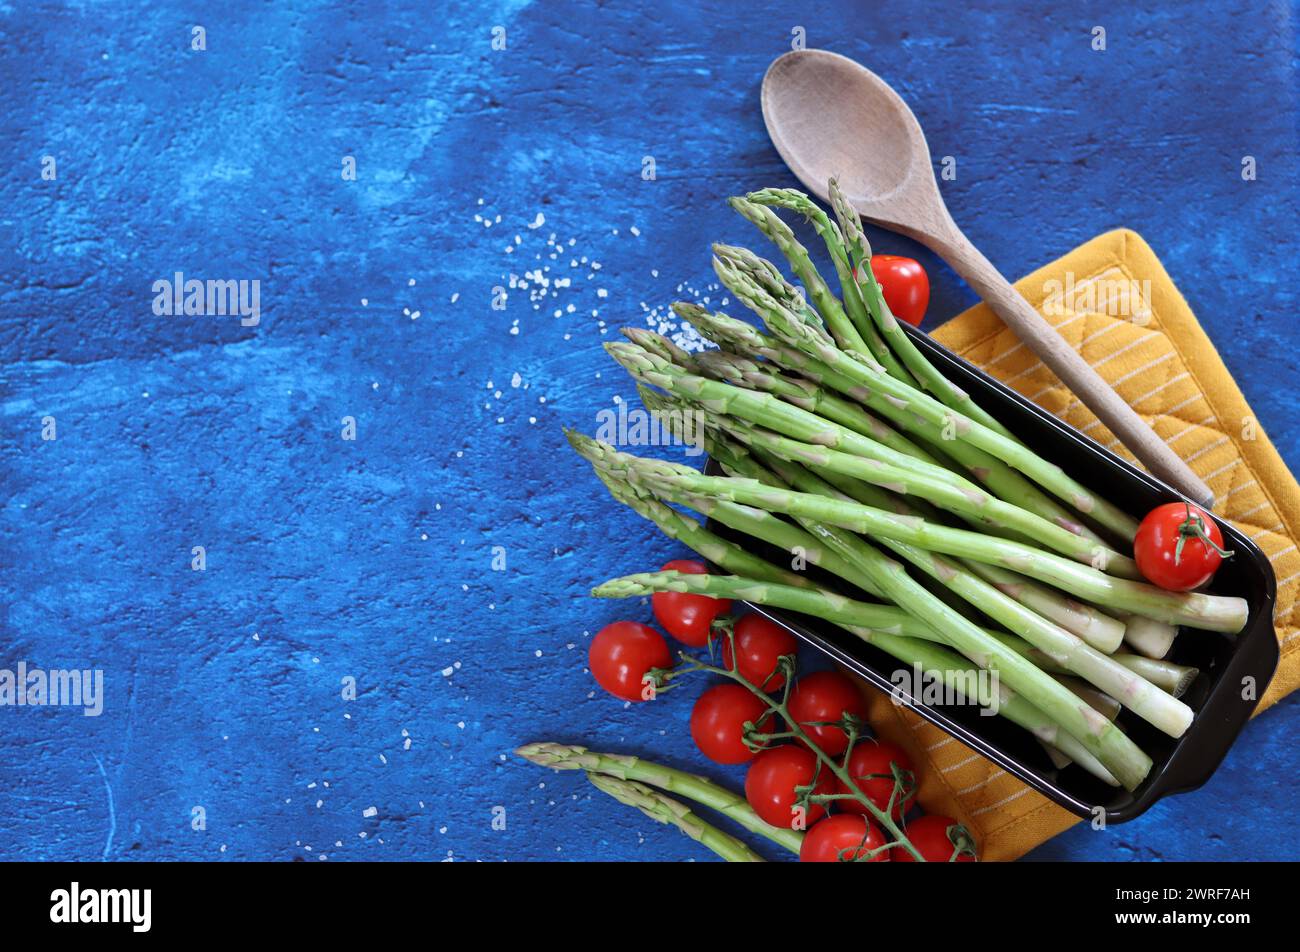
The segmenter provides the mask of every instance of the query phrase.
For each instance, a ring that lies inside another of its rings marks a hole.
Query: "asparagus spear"
[[[853,324],[867,343],[874,358],[895,378],[910,383],[914,382],[912,376],[889,347],[887,338],[882,338],[879,327],[871,318],[854,274],[854,269],[840,229],[821,208],[804,193],[794,189],[766,188],[748,194],[745,199],[756,204],[783,208],[796,212],[812,225],[824,242],[840,282],[843,304]]]
[[[680,397],[725,414],[765,426],[793,438],[808,440],[803,451],[810,460],[819,453],[822,458],[814,462],[877,484],[895,487],[902,493],[915,493],[949,510],[1023,534],[1079,561],[1110,568],[1116,574],[1129,577],[1139,576],[1135,563],[1112,549],[1093,543],[1032,513],[994,497],[968,481],[939,466],[908,457],[854,431],[769,395],[691,374],[655,354],[628,343],[608,343],[605,349],[640,382],[660,387]]]
[[[1122,707],[1111,698],[1073,679],[1057,676],[1059,680],[1078,695],[1087,704],[1113,722]],[[1060,770],[1070,765],[1073,761],[1059,749],[1040,742],[1056,769]]]
[[[720,350],[712,350],[701,353],[693,363],[693,371],[716,380],[775,395],[789,403],[830,420],[868,437],[893,450],[936,465],[941,465],[930,454],[894,429],[868,413],[861,405],[846,399],[804,378],[786,376],[747,357]],[[687,366],[674,361],[679,366]]]
[[[720,279],[739,299],[759,315],[772,333],[791,346],[801,350],[872,392],[880,392],[885,398],[941,427],[951,426],[954,436],[971,443],[999,458],[1072,506],[1128,540],[1135,536],[1137,524],[1134,519],[1099,497],[1068,475],[1058,466],[1049,463],[1024,446],[948,407],[926,394],[891,377],[879,365],[871,366],[859,355],[852,357],[829,345],[808,331],[806,327],[748,277],[715,257],[714,268]]]
[[[705,846],[728,862],[766,862],[761,857],[740,840],[703,821],[684,805],[660,792],[634,781],[623,780],[611,775],[588,771],[586,776],[593,785],[620,802],[637,809],[654,821],[676,827],[687,836]]]
[[[817,495],[775,489],[750,479],[706,476],[689,469],[620,453],[609,445],[589,440],[600,454],[619,456],[639,480],[675,493],[722,499],[823,522],[860,533],[894,539],[935,552],[997,564],[1080,595],[1088,600],[1206,630],[1237,632],[1244,626],[1247,607],[1242,598],[1192,593],[1174,593],[1129,580],[1113,578],[1091,568],[1015,542],[957,528],[937,525],[915,517],[901,516],[869,506]]]
[[[971,560],[963,560],[962,566],[1040,615],[1078,636],[1097,650],[1110,654],[1120,645],[1125,632],[1125,624],[1091,606],[1074,600],[1053,589],[1039,585],[1023,576],[996,566]],[[848,498],[903,515],[918,515],[931,520],[931,512],[922,504],[907,501],[869,485],[814,466],[811,470]],[[706,448],[712,446],[706,434]]]
[[[869,406],[896,426],[917,435],[932,448],[942,447],[944,454],[951,457],[1004,500],[1017,502],[1034,513],[1094,542],[1101,542],[1100,537],[1031,481],[998,458],[964,441],[946,438],[945,428],[918,417],[904,405],[900,405],[831,370],[818,360],[763,333],[749,324],[720,314],[712,314],[693,304],[679,302],[672,305],[676,314],[693,325],[706,338],[720,345],[746,354],[764,357],[773,364]]]
[[[598,469],[602,480],[616,498],[710,561],[728,571],[797,588],[816,588],[806,578],[775,566],[711,532],[654,499],[637,495],[628,484]],[[852,626],[840,626],[910,666],[920,666],[927,676],[941,679],[951,687],[958,690],[970,666],[964,659],[922,639]],[[1003,685],[997,712],[1057,748],[1089,772],[1111,785],[1118,785],[1118,781],[1084,745],[1074,739],[1040,709]],[[816,548],[808,536],[807,549]],[[931,636],[938,639],[932,631],[924,630]],[[1035,650],[1024,644],[1026,651]]]
[[[807,300],[803,291],[790,284],[774,264],[743,247],[715,243],[712,247],[715,254],[729,258],[736,266],[744,269],[766,290],[828,342],[835,342],[822,317]]]
[[[701,373],[698,363],[703,354],[691,354],[680,347],[664,336],[645,328],[625,327],[620,331],[628,340],[647,351],[658,355],[662,358],[693,373]]]
[[[797,553],[806,562],[847,580],[876,597],[882,597],[878,586],[851,562],[821,544],[806,531],[763,510],[726,501],[689,496],[675,497],[669,494],[668,499],[695,508],[700,514],[790,553]],[[721,565],[723,541],[665,505],[653,495],[639,494],[633,482],[636,475],[621,465],[621,455],[607,456],[580,434],[570,433],[569,438],[576,450],[593,465],[594,470],[615,497],[658,524],[672,537],[685,542],[697,551],[707,550],[709,560]],[[931,641],[941,641],[940,636],[902,610],[893,606],[877,605],[865,610],[860,617],[869,621],[862,628],[894,632]],[[815,590],[815,585],[798,573],[783,571],[780,583]],[[765,561],[746,553],[748,564],[745,568],[757,577],[768,578],[761,568]],[[729,570],[734,571],[742,556],[732,555],[727,560]],[[694,535],[694,539],[685,538],[688,532]]]
[[[1108,720],[1077,701],[1074,695],[1024,657],[1008,649],[938,601],[906,575],[901,566],[882,557],[867,568],[879,586],[910,605],[920,605],[916,614],[930,616],[945,633],[949,644],[968,657],[976,656],[1011,688],[1048,714],[1067,732],[1091,751],[1127,789],[1135,789],[1150,770],[1151,760]],[[780,607],[839,623],[857,626],[868,604],[822,592],[732,576],[690,575],[674,572],[634,574],[599,585],[591,593],[597,597],[638,597],[661,591],[687,592]]]
[[[876,583],[852,561],[822,544],[806,530],[786,522],[761,509],[715,500],[669,496],[667,500],[697,507],[701,514],[748,535],[791,552],[798,552],[807,562],[843,579],[877,597],[884,597]],[[883,632],[934,642],[946,643],[944,638],[932,628],[902,609],[891,605],[880,605],[862,602],[854,623],[860,634]],[[601,469],[610,463],[597,459],[592,462],[607,485],[621,483],[625,475],[616,469]],[[815,592],[818,588],[802,576],[796,576],[799,581],[791,586]],[[637,494],[625,483],[621,492]],[[621,499],[620,491],[611,487],[611,492]],[[782,584],[792,584],[787,577]]]
[[[834,178],[829,181],[829,195],[831,206],[842,231],[853,266],[858,288],[870,315],[887,342],[923,388],[931,393],[944,404],[1008,438],[1016,439],[997,419],[977,405],[966,392],[950,382],[930,363],[900,326],[890,310],[870,265],[871,250],[863,231],[860,216],[841,192]]]
[[[560,770],[583,770],[589,773],[603,774],[627,781],[637,781],[686,798],[718,811],[752,832],[757,833],[798,854],[803,834],[793,830],[770,826],[757,815],[743,798],[705,778],[628,755],[592,752],[582,746],[543,742],[524,744],[514,752],[534,764]]]
[[[1132,561],[1040,518],[1020,508],[992,497],[974,497],[971,490],[941,484],[924,474],[917,474],[905,468],[800,442],[732,418],[719,419],[718,425],[745,443],[780,457],[841,474],[900,494],[917,496],[972,521],[1006,529],[1085,562],[1103,559],[1110,574],[1132,578],[1141,575]]]
[[[1199,668],[1180,665],[1169,661],[1146,658],[1121,649],[1110,656],[1115,661],[1175,698],[1182,698],[1199,673]],[[990,634],[1006,646],[1030,659],[1044,671],[1057,676],[1069,675],[1068,669],[1046,653],[1032,646],[1021,638],[1002,632],[990,630]],[[926,629],[914,629],[909,633],[925,638],[930,632]]]
[[[1194,716],[1189,708],[1109,656],[1095,649],[1073,634],[1047,620],[959,565],[912,546],[895,543],[889,547],[916,567],[944,584],[1069,671],[1078,675],[1107,694],[1117,697],[1136,714],[1171,736],[1182,736]],[[805,525],[815,538],[825,538],[829,546],[848,558],[860,551],[864,544],[856,537],[832,527],[814,527]],[[803,491],[834,495],[833,488],[797,464],[779,469],[778,474],[791,485]]]
[[[1058,680],[1095,710],[1113,722],[1117,717],[1122,709],[1122,705],[1112,697],[1099,691],[1078,679],[1066,676],[1058,676]]]
[[[689,363],[673,362],[696,373],[747,388],[775,394],[788,402],[868,436],[890,448],[923,461],[956,469],[948,459],[936,459],[932,452],[938,451],[974,476],[1002,500],[1015,502],[1023,508],[1075,534],[1105,545],[1099,537],[1022,475],[978,448],[960,441],[944,441],[939,428],[896,411],[892,415],[895,421],[902,415],[908,426],[929,445],[930,450],[921,447],[864,410],[859,403],[835,396],[834,391],[807,378],[782,374],[770,363],[762,364],[748,357],[724,350],[711,350],[701,354]],[[646,347],[670,360],[662,351]],[[645,339],[639,336],[636,341],[645,345]]]
[[[874,597],[883,597],[870,580],[836,552],[822,548],[817,541],[805,531],[765,511],[747,507],[752,512],[760,512],[783,529],[778,531],[785,537],[791,532],[801,537],[796,541],[777,542],[773,537],[776,533],[767,530],[767,523],[755,522],[745,528],[727,520],[725,514],[700,510],[740,530],[793,551],[793,546],[798,545],[801,551],[815,551],[819,560],[809,561],[852,583]],[[781,488],[786,488],[774,473],[756,460],[746,447],[716,432],[706,429],[704,444],[709,456],[718,461],[728,475],[747,477]],[[944,586],[926,577],[921,580],[933,594],[942,599],[951,607],[975,621],[972,606]],[[708,505],[714,501],[693,499]],[[656,412],[650,402],[646,406]]]
[[[846,351],[868,353],[882,366],[892,361],[906,380],[906,371],[894,361],[883,341],[872,327],[866,339],[850,320],[840,303],[820,275],[803,245],[798,242],[790,228],[770,209],[736,196],[728,200],[731,207],[756,226],[781,250],[804,285],[826,324],[835,342]]]
[[[1010,597],[1082,639],[1097,650],[1107,654],[1113,653],[1123,641],[1126,627],[1124,623],[1090,606],[1074,600],[1056,591],[1037,584],[1021,575],[993,565],[973,561],[965,563],[969,569]]]
[[[778,569],[765,560],[725,540],[653,497],[639,494],[624,479],[604,471],[593,463],[598,476],[616,500],[626,505],[639,515],[655,524],[667,536],[686,545],[709,561],[725,567],[732,572],[743,573],[797,587],[814,587],[808,579],[790,570]],[[817,548],[814,544],[806,551],[816,554]]]

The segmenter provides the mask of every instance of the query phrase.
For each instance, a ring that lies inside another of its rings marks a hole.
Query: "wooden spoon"
[[[768,132],[780,155],[807,189],[826,202],[828,180],[835,176],[844,194],[865,219],[920,241],[947,261],[1057,377],[1079,397],[1149,471],[1207,509],[1214,504],[1212,491],[1014,288],[962,233],[949,215],[935,180],[931,157],[922,129],[906,103],[881,78],[852,60],[829,51],[807,50],[785,53],[771,64],[762,83],[762,108]]]

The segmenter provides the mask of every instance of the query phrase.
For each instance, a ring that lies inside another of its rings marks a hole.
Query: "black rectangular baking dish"
[[[1104,809],[1106,823],[1121,823],[1139,816],[1163,796],[1196,789],[1209,779],[1248,720],[1277,666],[1280,651],[1273,626],[1276,580],[1268,559],[1250,539],[1220,520],[1226,546],[1236,554],[1224,563],[1207,591],[1244,597],[1250,606],[1247,625],[1236,637],[1196,630],[1181,631],[1169,656],[1176,663],[1196,666],[1201,672],[1183,698],[1196,714],[1184,736],[1175,741],[1124,710],[1117,721],[1154,761],[1149,776],[1135,792],[1112,788],[1073,764],[1057,770],[1031,734],[1002,718],[983,716],[971,705],[927,705],[904,698],[909,707],[1078,816],[1089,817]],[[917,345],[944,374],[1042,456],[1063,466],[1070,474],[1137,518],[1161,503],[1184,499],[1176,490],[1126,462],[950,352],[918,330],[905,325]],[[889,676],[900,667],[895,659],[821,619],[753,606],[844,666],[887,692],[895,688]],[[711,520],[708,528],[753,550],[755,541]],[[859,594],[837,578],[833,585],[848,595]],[[708,472],[721,472],[710,459]]]

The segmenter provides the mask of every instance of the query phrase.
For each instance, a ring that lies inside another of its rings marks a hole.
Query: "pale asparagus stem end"
[[[1138,615],[1127,615],[1124,619],[1126,623],[1124,642],[1137,653],[1146,657],[1157,659],[1165,657],[1170,650],[1177,635],[1177,626]]]
[[[1114,655],[1115,660],[1130,670],[1166,691],[1176,698],[1180,698],[1189,688],[1199,673],[1199,668],[1181,665],[1169,661],[1149,658],[1138,654],[1121,651]]]

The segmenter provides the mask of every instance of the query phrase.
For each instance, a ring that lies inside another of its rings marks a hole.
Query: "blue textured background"
[[[549,737],[653,755],[739,783],[740,771],[707,769],[684,738],[692,690],[634,711],[593,691],[584,663],[589,632],[640,607],[587,600],[592,581],[660,563],[678,551],[606,498],[562,445],[561,424],[594,429],[596,412],[632,390],[599,348],[603,333],[681,295],[709,295],[708,241],[753,239],[721,198],[763,184],[794,184],[764,136],[756,95],[762,72],[802,25],[809,42],[857,57],[895,84],[917,111],[935,154],[956,156],[959,177],[944,188],[954,216],[997,265],[1015,277],[1116,225],[1137,228],[1163,258],[1290,464],[1300,464],[1300,413],[1295,400],[1295,8],[1278,2],[1227,18],[1213,2],[1046,13],[1029,1],[935,6],[849,3],[737,4],[237,2],[0,4],[0,337],[3,431],[0,435],[0,662],[106,669],[107,711],[96,720],[68,710],[0,709],[0,858],[704,859],[703,850],[583,787],[507,756],[518,742]],[[1038,850],[1036,858],[1284,858],[1300,834],[1291,790],[1300,710],[1292,698],[1253,723],[1210,785],[1101,835],[1079,828]],[[253,329],[232,318],[154,317],[150,284],[176,270],[198,277],[261,279],[263,320]],[[946,319],[973,301],[947,269],[922,253],[936,287],[930,319]],[[510,289],[505,311],[489,307],[493,287],[545,265],[571,285]],[[877,250],[920,254],[899,238],[874,234]],[[193,545],[207,546],[207,572],[189,570]],[[58,441],[39,439],[44,414],[58,418]],[[1108,50],[1090,50],[1092,25],[1108,28]],[[193,24],[207,28],[207,51],[189,49]],[[1258,181],[1240,179],[1244,154],[1258,159]],[[57,181],[40,179],[41,156],[57,158]],[[358,420],[358,440],[339,439],[344,415]],[[356,702],[340,699],[341,678],[360,683]],[[491,572],[492,546],[505,548],[507,571]],[[358,181],[339,176],[347,154],[357,157]],[[208,830],[191,830],[193,806],[206,808]],[[493,26],[505,26],[507,49],[490,49]],[[490,828],[495,805],[507,808],[507,830]],[[645,155],[656,158],[657,180],[640,177]]]

